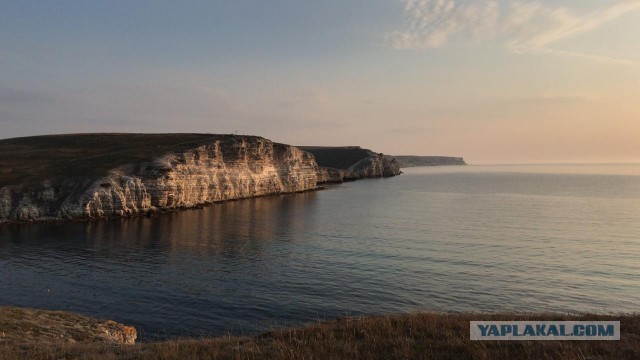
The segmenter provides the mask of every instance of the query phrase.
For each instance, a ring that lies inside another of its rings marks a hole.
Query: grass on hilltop
[[[324,167],[348,170],[353,165],[366,158],[370,155],[368,150],[356,146],[334,147],[310,146],[297,146],[303,150],[312,153],[316,159],[319,166]]]
[[[4,139],[0,140],[0,186],[33,183],[58,177],[88,177],[92,178],[106,175],[112,169],[122,165],[139,163],[153,159],[167,153],[187,150],[207,141],[230,138],[235,135],[196,134],[194,133],[144,134],[89,133],[87,134],[71,134],[38,136]]]

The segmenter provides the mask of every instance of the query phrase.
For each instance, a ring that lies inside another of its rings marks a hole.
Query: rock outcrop
[[[138,336],[135,327],[125,325],[109,320],[99,320],[76,314],[59,311],[52,311],[10,307],[0,307],[0,344],[15,344],[27,346],[35,344],[60,343],[72,344],[77,342],[92,343],[103,343],[123,345],[133,345]]]
[[[400,167],[394,158],[390,159],[381,154],[370,152],[369,156],[350,166],[349,170],[352,171],[361,178],[380,177],[388,177],[395,176],[400,174]]]
[[[347,170],[325,167],[319,167],[317,174],[319,184],[326,183],[339,183],[347,181],[352,181],[356,180],[360,178],[355,172]]]
[[[318,176],[321,182],[331,182],[361,179],[363,178],[388,177],[401,174],[399,165],[394,159],[357,146],[335,147],[301,146],[300,148],[313,154],[320,168]]]

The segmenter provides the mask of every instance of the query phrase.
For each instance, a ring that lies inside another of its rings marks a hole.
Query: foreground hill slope
[[[5,338],[0,337],[0,357],[4,359],[293,359],[579,359],[640,359],[640,317],[636,315],[623,315],[611,316],[587,314],[581,315],[546,314],[450,314],[426,313],[348,318],[313,324],[302,327],[278,329],[254,336],[229,336],[207,339],[186,339],[124,345],[122,341],[114,341],[111,335],[106,342],[101,331],[96,337],[94,329],[89,326],[87,335],[82,334],[82,327],[69,332],[65,327],[70,320],[74,322],[79,315],[57,312],[27,311],[40,316],[24,315],[24,310],[10,308],[0,325],[0,334],[5,334]],[[511,321],[516,320],[556,321],[563,320],[577,321],[582,320],[621,321],[621,341],[470,341],[469,322],[473,320]],[[43,331],[46,335],[36,334],[34,330]],[[18,319],[10,314],[22,314]],[[59,334],[49,338],[47,334]]]

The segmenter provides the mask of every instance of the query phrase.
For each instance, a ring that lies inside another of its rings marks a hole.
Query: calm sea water
[[[375,314],[424,310],[447,311],[489,311],[638,312],[640,305],[640,165],[583,165],[579,166],[479,166],[406,169],[402,176],[378,180],[365,180],[333,186],[324,191],[239,201],[155,217],[81,223],[0,226],[0,304],[73,311],[135,325],[145,339],[170,336],[193,336],[256,331],[346,315]]]

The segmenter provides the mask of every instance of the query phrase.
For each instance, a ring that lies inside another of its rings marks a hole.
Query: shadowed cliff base
[[[414,314],[346,318],[294,328],[278,329],[254,336],[224,337],[205,339],[187,339],[131,345],[117,345],[101,342],[81,341],[73,343],[63,340],[32,343],[27,346],[0,338],[0,353],[3,359],[173,359],[337,359],[556,359],[640,359],[640,315],[619,315],[615,316],[597,315],[527,314],[447,314],[419,313]],[[497,321],[522,320],[621,321],[621,341],[469,341],[469,322],[473,320]],[[0,334],[7,333],[4,323],[12,319],[5,319],[0,325]],[[28,329],[23,329],[23,336],[32,336],[25,333]],[[12,334],[13,339],[22,334]]]
[[[402,155],[389,155],[388,157],[396,160],[401,168],[415,167],[426,166],[450,166],[467,165],[467,164],[462,157],[434,156],[424,156]]]
[[[400,173],[394,161],[387,161],[379,154],[366,150],[349,170],[321,169],[312,154],[290,145],[275,143],[262,137],[206,134],[69,134],[28,137],[0,140],[0,222],[87,219],[139,215],[178,209],[197,207],[218,202],[260,196],[301,192],[318,189],[318,184],[356,179],[366,177],[392,176]]]

